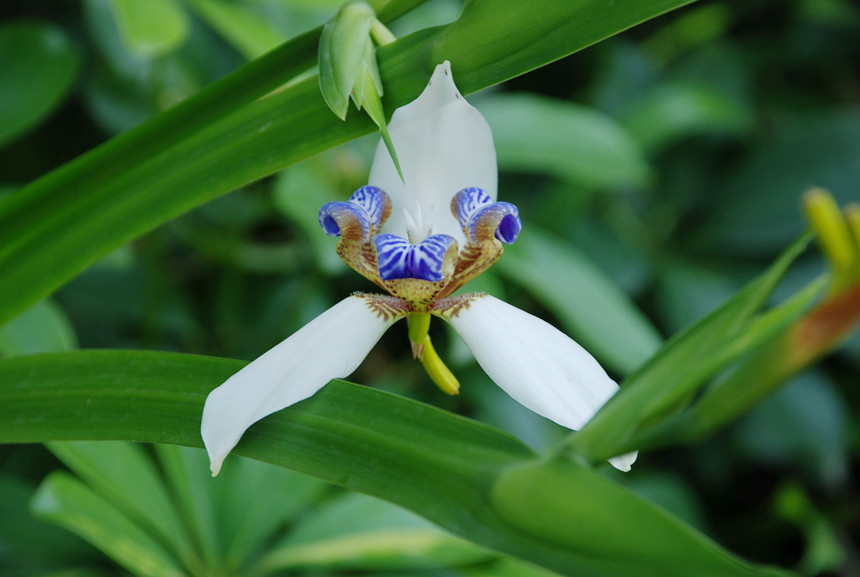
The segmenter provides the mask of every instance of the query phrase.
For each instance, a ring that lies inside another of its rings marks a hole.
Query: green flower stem
[[[745,354],[747,358],[731,376],[708,390],[696,404],[680,413],[672,415],[652,425],[644,427],[627,442],[624,450],[651,449],[665,446],[698,442],[744,414],[755,404],[768,395],[780,384],[805,366],[795,352],[786,346],[786,340],[802,316],[825,289],[829,278],[823,277],[813,282],[787,302],[753,321],[731,344],[724,352],[714,374]]]
[[[628,451],[634,435],[682,409],[694,394],[699,390],[716,374],[741,355],[752,350],[760,341],[746,340],[755,314],[765,303],[791,264],[804,250],[812,238],[812,234],[806,234],[785,251],[766,272],[749,284],[716,310],[671,339],[642,367],[622,382],[620,391],[577,433],[572,433],[561,449],[589,462],[598,463]]]
[[[375,20],[371,26],[370,33],[375,43],[380,46],[390,44],[396,41],[397,39],[391,31],[379,20]]]

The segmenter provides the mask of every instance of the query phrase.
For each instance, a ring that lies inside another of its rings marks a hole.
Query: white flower
[[[201,430],[214,475],[248,427],[263,417],[309,397],[333,379],[350,376],[392,323],[407,316],[414,355],[422,361],[432,379],[447,393],[457,393],[459,384],[435,353],[427,333],[431,314],[448,321],[471,349],[482,368],[508,394],[529,409],[571,429],[580,429],[619,388],[590,354],[553,326],[489,295],[477,293],[452,296],[456,290],[489,267],[503,253],[503,245],[514,242],[522,226],[515,206],[496,200],[497,180],[496,159],[490,129],[479,112],[467,103],[454,85],[448,61],[437,67],[426,89],[417,100],[395,111],[389,129],[405,178],[402,182],[382,142],[375,153],[369,185],[357,190],[347,202],[332,202],[320,209],[320,223],[325,233],[340,237],[336,251],[351,267],[391,295],[355,294],[345,299],[231,377],[208,396],[204,409]],[[627,471],[637,456],[633,453],[609,460],[615,467]]]

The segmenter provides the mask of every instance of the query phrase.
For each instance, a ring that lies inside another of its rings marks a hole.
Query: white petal
[[[465,101],[454,84],[449,61],[437,66],[426,88],[416,100],[396,110],[388,127],[404,175],[405,185],[401,180],[383,142],[378,145],[371,169],[369,183],[386,191],[393,201],[394,210],[383,231],[408,238],[407,232],[412,233],[412,242],[418,242],[431,233],[452,235],[462,246],[465,240],[463,233],[450,211],[450,201],[456,193],[467,187],[481,187],[495,200],[497,196],[497,171],[495,150],[489,126],[479,112]],[[407,225],[411,218],[415,225]]]
[[[494,382],[525,407],[565,427],[576,430],[580,429],[617,390],[618,386],[591,355],[566,335],[548,323],[489,295],[484,295],[476,298],[449,320],[474,354],[479,364]],[[609,460],[613,465],[623,470],[628,470],[635,457],[624,456]]]
[[[210,458],[212,473],[216,476],[224,459],[251,425],[266,416],[309,397],[333,379],[346,377],[356,369],[385,331],[398,318],[391,315],[385,320],[370,308],[365,297],[353,295],[345,299],[326,311],[285,340],[249,364],[208,395],[203,412],[201,433]]]
[[[632,464],[636,461],[638,454],[638,450],[615,457],[609,459],[609,463],[619,470],[625,472],[630,471]]]

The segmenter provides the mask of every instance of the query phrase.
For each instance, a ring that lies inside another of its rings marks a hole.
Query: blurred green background
[[[798,199],[811,184],[828,188],[842,205],[860,198],[860,8],[848,0],[734,0],[696,3],[468,99],[484,113],[494,132],[500,167],[500,198],[517,204],[526,225],[521,239],[476,286],[555,323],[593,352],[619,381],[649,356],[664,339],[711,310],[761,270],[804,229]],[[253,359],[350,292],[371,287],[336,258],[333,241],[319,230],[315,213],[324,202],[343,199],[366,181],[377,135],[326,152],[202,207],[119,249],[0,330],[0,356],[79,348],[154,349]],[[302,0],[158,0],[143,14],[130,0],[3,0],[0,4],[0,197],[172,105],[280,43],[329,19],[341,2]],[[702,445],[648,453],[619,481],[689,522],[732,551],[755,561],[793,567],[807,574],[854,575],[860,573],[860,493],[860,426],[860,337],[855,334],[830,360],[791,382],[742,420]],[[247,462],[262,491],[288,491],[289,501],[263,524],[257,543],[236,554],[235,567],[285,546],[291,562],[269,560],[269,570],[316,574],[358,574],[525,575],[526,569],[439,535],[412,515],[275,468]],[[67,466],[87,480],[71,448],[0,447],[0,574],[36,575],[75,569],[78,575],[116,574],[108,556],[47,524],[46,486],[35,501],[44,521],[32,520],[26,504],[48,473]],[[458,398],[443,396],[411,358],[404,325],[390,330],[351,380],[408,396],[505,428],[540,450],[560,440],[564,430],[518,406],[491,383],[462,343],[439,323],[432,330],[438,348],[464,385]],[[175,462],[207,468],[197,451],[169,448],[127,456],[119,447],[115,463],[145,462],[167,493],[182,491]],[[391,25],[397,36],[457,19],[460,1],[432,0]],[[777,295],[790,295],[824,270],[814,250],[794,268]],[[425,550],[389,539],[382,553],[367,543],[408,526],[424,530]],[[288,546],[331,539],[340,525],[357,543],[331,545],[303,558]],[[242,486],[241,480],[220,479],[216,488],[195,489],[202,500]],[[232,512],[180,512],[184,519],[205,519],[222,528]],[[110,555],[130,572],[144,571]]]

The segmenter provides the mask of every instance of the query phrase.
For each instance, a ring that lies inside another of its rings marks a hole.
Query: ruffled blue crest
[[[391,213],[391,200],[383,190],[372,186],[364,186],[355,191],[347,202],[331,202],[324,205],[319,212],[319,223],[325,233],[331,236],[343,236],[364,240],[368,240],[374,231],[379,229]]]
[[[452,212],[457,218],[467,237],[474,241],[486,240],[493,236],[500,241],[506,244],[512,244],[516,239],[522,227],[516,206],[506,202],[496,202],[485,192],[479,188],[474,187],[464,189],[457,193],[452,200],[451,208]]]
[[[418,244],[411,244],[401,237],[391,234],[380,234],[374,240],[377,252],[377,261],[380,277],[383,281],[411,278],[436,282],[444,279],[443,264],[445,255],[449,248],[456,243],[455,239],[447,235],[433,235],[426,238]]]

